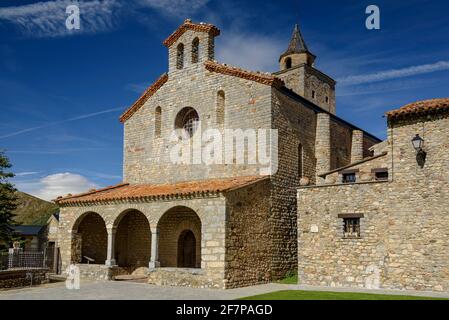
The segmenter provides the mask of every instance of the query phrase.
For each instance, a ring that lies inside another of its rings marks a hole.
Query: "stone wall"
[[[49,282],[46,278],[47,269],[30,269],[26,270],[22,269],[23,270],[10,270],[0,271],[0,289],[13,288],[23,287],[41,284]]]
[[[272,255],[271,249],[272,233],[270,219],[270,188],[271,184],[269,180],[265,180],[256,184],[227,193],[227,202],[228,222],[226,228],[226,252],[222,251],[221,254],[225,255],[226,265],[225,272],[226,284],[226,288],[230,288],[239,287],[264,283],[271,281],[271,277],[272,263],[271,259]]]
[[[65,270],[70,263],[72,256],[72,240],[75,235],[72,231],[75,226],[86,212],[96,212],[105,222],[108,232],[118,227],[119,222],[124,218],[123,214],[135,210],[141,212],[147,219],[152,233],[158,229],[161,218],[165,213],[174,208],[185,207],[192,209],[198,216],[201,222],[201,267],[206,277],[215,283],[218,287],[224,287],[224,269],[225,261],[222,252],[225,247],[225,232],[226,206],[224,196],[211,196],[213,197],[182,199],[177,199],[161,201],[153,201],[138,203],[129,203],[120,201],[93,205],[66,207],[61,207],[58,243],[60,247],[62,266],[62,270]],[[136,240],[142,250],[149,250],[144,243],[149,244],[144,238]],[[158,235],[163,238],[165,235],[161,234],[163,230]],[[149,251],[145,251],[144,259]],[[95,269],[95,265],[91,267]]]
[[[124,125],[124,181],[131,183],[168,183],[226,177],[258,175],[260,166],[250,164],[234,165],[218,164],[206,166],[202,163],[188,165],[184,164],[173,164],[169,154],[176,142],[170,142],[171,135],[174,130],[175,118],[179,111],[185,107],[192,107],[198,112],[201,123],[202,133],[207,129],[221,129],[222,125],[217,123],[217,115],[218,93],[221,89],[225,94],[225,115],[224,128],[229,129],[271,129],[271,87],[266,85],[232,76],[207,71],[201,61],[195,64],[186,63],[183,70],[171,69],[169,73],[169,79]],[[194,38],[199,35],[201,41],[206,34],[187,30],[172,47],[181,42],[189,45]],[[155,137],[155,112],[157,107],[161,107],[161,137]],[[189,54],[187,50],[185,55],[189,60]]]
[[[301,188],[298,192],[298,252],[299,280],[300,284],[333,286],[444,291],[449,291],[449,262],[448,258],[449,224],[447,217],[449,213],[449,161],[448,157],[449,120],[446,115],[425,117],[412,120],[404,120],[389,124],[389,140],[392,144],[390,154],[376,159],[372,164],[372,168],[383,166],[386,161],[390,170],[390,182],[364,182],[348,185],[329,185]],[[338,216],[343,214],[356,214],[361,216],[361,237],[352,239],[343,238],[343,219]],[[417,165],[415,151],[410,142],[417,132],[425,139],[425,148],[427,159],[423,169]],[[369,170],[369,161],[364,166],[363,170]]]

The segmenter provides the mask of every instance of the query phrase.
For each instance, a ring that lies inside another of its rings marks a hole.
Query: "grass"
[[[447,300],[449,299],[426,297],[396,295],[387,295],[375,294],[361,293],[339,292],[310,291],[309,291],[291,290],[284,290],[270,293],[247,297],[238,300]]]
[[[291,274],[287,274],[287,276],[283,279],[278,281],[278,283],[283,284],[294,284],[294,285],[298,284],[298,275],[295,273],[289,273]]]

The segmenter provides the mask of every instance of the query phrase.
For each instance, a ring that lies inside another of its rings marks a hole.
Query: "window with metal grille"
[[[356,173],[345,173],[343,174],[342,175],[342,182],[345,183],[355,183],[356,181]]]
[[[176,117],[175,122],[175,128],[178,129],[183,129],[184,131],[187,135],[187,137],[192,137],[198,128],[199,126],[199,116],[196,110],[190,107],[186,107],[181,110]]]
[[[344,218],[343,220],[344,224],[344,228],[343,233],[344,238],[359,238],[360,236],[360,218]]]

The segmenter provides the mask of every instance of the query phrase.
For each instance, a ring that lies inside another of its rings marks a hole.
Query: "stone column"
[[[351,157],[351,163],[352,163],[363,160],[363,139],[364,133],[360,130],[353,130],[352,135]]]
[[[330,127],[330,115],[326,113],[318,113],[317,116],[316,138],[315,146],[316,168],[316,183],[320,184],[324,183],[324,179],[317,175],[330,171],[331,165],[331,150]]]
[[[149,267],[150,269],[154,269],[160,267],[160,263],[158,260],[158,246],[159,236],[159,232],[158,228],[151,228],[151,233],[152,237],[151,244],[151,259],[149,263]]]
[[[116,228],[108,228],[107,231],[108,240],[107,251],[107,259],[105,263],[105,265],[110,267],[115,266],[116,266],[115,253],[115,244]]]

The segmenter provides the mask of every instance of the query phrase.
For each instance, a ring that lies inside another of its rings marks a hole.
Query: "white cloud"
[[[286,44],[277,38],[253,34],[246,34],[234,32],[227,32],[225,37],[223,39],[217,46],[217,57],[219,61],[232,65],[255,71],[274,71],[279,69],[278,62],[279,57],[285,49]]]
[[[83,1],[57,0],[18,6],[13,6],[0,8],[0,22],[5,21],[14,25],[24,34],[31,37],[58,37],[77,34],[94,33],[106,31],[114,27],[117,16],[116,11],[121,5],[117,0],[105,0]],[[66,7],[73,4],[79,5],[80,11],[81,25],[79,30],[67,30],[65,22],[68,16],[66,12]]]
[[[180,17],[184,17],[189,14],[191,14],[205,6],[210,0],[140,0],[139,3],[141,6],[148,7],[155,9],[160,12],[166,15]]]
[[[37,181],[28,181],[16,182],[16,188],[21,191],[25,192],[42,199],[49,201],[55,199],[59,196],[63,196],[69,194],[76,194],[86,192],[93,188],[97,188],[97,185],[81,175],[67,172],[65,173],[59,173],[46,176]]]
[[[366,83],[376,82],[400,78],[408,77],[423,74],[430,73],[438,71],[449,70],[449,61],[442,61],[432,64],[428,64],[415,66],[399,69],[395,69],[369,74],[357,75],[345,77],[337,80],[340,85],[354,85]]]

